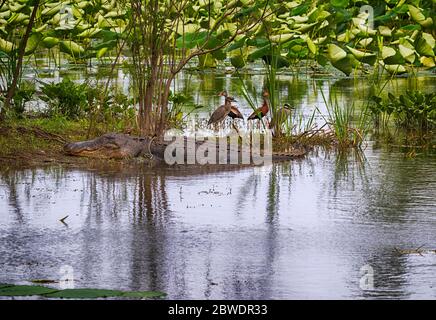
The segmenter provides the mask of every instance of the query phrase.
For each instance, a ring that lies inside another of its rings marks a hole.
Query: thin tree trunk
[[[37,11],[39,6],[40,0],[36,0],[34,4],[33,10],[31,15],[29,19],[29,22],[27,26],[26,31],[20,43],[18,54],[17,64],[13,74],[13,78],[12,83],[7,93],[4,105],[2,109],[0,114],[0,118],[4,118],[6,110],[10,107],[11,100],[14,96],[17,85],[19,79],[21,74],[22,64],[28,39],[30,35],[33,26]]]

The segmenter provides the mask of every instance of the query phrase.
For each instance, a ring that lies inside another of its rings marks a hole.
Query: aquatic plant
[[[370,110],[376,125],[379,125],[382,119],[383,126],[387,127],[390,118],[393,120],[397,128],[403,128],[409,130],[418,130],[426,132],[436,128],[436,93],[424,93],[418,90],[407,90],[405,94],[402,94],[397,97],[391,93],[388,93],[388,99],[383,99],[379,96],[374,96],[370,99],[374,102],[370,105]]]
[[[113,297],[124,298],[134,298],[138,299],[143,298],[161,298],[166,296],[166,293],[155,291],[126,291],[102,289],[88,288],[66,289],[61,290],[39,285],[24,285],[0,284],[0,296],[10,296],[14,297],[27,296],[34,296],[36,295],[48,298],[83,299],[89,299]]]
[[[41,99],[46,102],[48,107],[46,113],[50,115],[50,116],[61,115],[71,119],[78,118],[82,116],[86,113],[86,109],[88,105],[87,94],[87,89],[88,85],[86,83],[78,84],[75,83],[67,77],[58,83],[44,83],[41,90],[42,92]]]
[[[369,120],[368,113],[365,107],[358,112],[354,103],[344,105],[340,104],[335,94],[331,94],[327,100],[322,89],[321,92],[328,114],[326,122],[330,128],[334,138],[340,147],[360,147],[364,141],[369,129]]]

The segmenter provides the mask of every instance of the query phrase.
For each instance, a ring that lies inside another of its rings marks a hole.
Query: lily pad
[[[155,291],[134,291],[130,292],[124,292],[121,297],[138,298],[161,298],[166,296],[167,294],[163,292]]]
[[[57,292],[58,290],[51,288],[42,286],[22,285],[10,285],[12,286],[1,287],[0,290],[0,296],[24,296],[43,295]]]
[[[115,297],[122,296],[124,292],[115,290],[97,289],[67,289],[43,295],[46,297],[51,298],[60,298],[81,299],[103,298],[110,297]]]

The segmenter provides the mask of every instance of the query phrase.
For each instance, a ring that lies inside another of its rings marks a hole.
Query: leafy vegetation
[[[4,284],[0,286],[0,296],[30,296],[37,295],[49,298],[61,298],[84,299],[89,299],[113,297],[136,298],[161,298],[166,296],[166,293],[155,291],[125,291],[101,289],[83,288],[58,290],[53,288],[36,285],[12,285]]]
[[[416,129],[425,132],[427,132],[436,128],[436,93],[430,93],[426,94],[417,90],[413,91],[409,90],[404,94],[402,94],[398,97],[390,93],[388,95],[388,99],[384,100],[378,96],[373,96],[370,109],[377,126],[379,126],[381,122],[385,128],[388,124],[389,120],[392,118],[397,127],[412,130]]]
[[[431,0],[301,0],[289,1],[267,0],[220,0],[216,1],[194,0],[171,1],[163,0],[49,0],[42,2],[35,0],[4,0],[0,8],[0,85],[2,106],[0,116],[4,118],[6,113],[21,116],[25,109],[25,104],[34,96],[35,90],[30,83],[22,81],[22,65],[41,52],[48,55],[60,66],[62,56],[72,63],[111,62],[111,75],[115,66],[123,58],[132,79],[132,100],[112,87],[109,79],[104,85],[87,83],[77,84],[67,78],[56,84],[44,84],[41,97],[48,103],[48,116],[72,118],[90,117],[88,134],[93,133],[97,123],[106,122],[106,128],[136,127],[142,135],[161,134],[169,126],[177,125],[184,117],[180,107],[182,97],[170,90],[176,75],[191,61],[197,61],[200,68],[214,67],[221,63],[230,63],[238,71],[253,62],[263,61],[267,75],[266,85],[270,92],[271,114],[276,120],[282,106],[275,82],[276,74],[282,69],[296,70],[297,66],[332,66],[346,75],[359,72],[368,73],[371,69],[377,78],[385,72],[395,75],[405,73],[415,74],[418,70],[435,68],[435,3]],[[380,103],[373,105],[381,108],[377,113],[390,118],[390,109],[402,126],[417,126],[424,129],[432,126],[434,105],[429,102],[421,102],[420,96],[404,96],[402,101],[391,101],[387,109]],[[348,114],[339,114],[343,108],[332,107],[329,120],[347,125]],[[284,128],[275,128],[278,135],[283,130],[291,133],[293,125],[288,118]],[[335,132],[343,137],[348,130],[336,128]],[[413,113],[413,107],[406,104],[418,104],[417,113]]]

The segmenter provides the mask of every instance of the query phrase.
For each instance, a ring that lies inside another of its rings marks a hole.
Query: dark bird
[[[261,119],[267,114],[269,110],[268,99],[269,95],[268,91],[264,90],[263,93],[263,102],[262,106],[254,111],[248,118],[248,120]]]
[[[231,111],[232,105],[230,104],[236,100],[232,97],[227,96],[227,93],[228,92],[224,91],[220,93],[217,95],[226,97],[225,98],[225,103],[216,109],[212,114],[208,122],[208,125],[212,124],[216,124],[221,122],[228,116]]]
[[[235,105],[231,105],[231,109],[228,115],[228,116],[234,120],[235,119],[244,119],[243,115],[242,114],[239,110]],[[217,95],[227,97],[228,95],[226,91],[222,91]]]
[[[282,108],[278,109],[275,116],[271,119],[270,126],[271,129],[279,129],[275,127],[278,127],[286,121],[290,116],[292,112],[295,108],[294,106],[291,106],[287,103],[285,103]]]
[[[244,119],[243,115],[242,114],[236,106],[232,105],[231,104],[231,109],[228,115],[230,118],[235,119]]]

